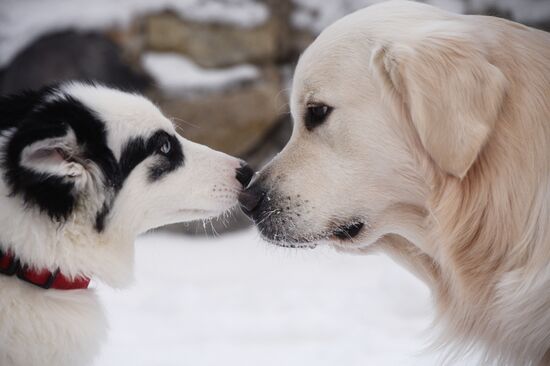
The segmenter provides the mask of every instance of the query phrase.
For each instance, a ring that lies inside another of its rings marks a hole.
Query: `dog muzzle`
[[[46,269],[35,269],[21,263],[19,259],[14,254],[9,251],[4,251],[0,250],[0,274],[8,276],[14,276],[26,282],[44,289],[70,290],[83,289],[89,288],[90,278],[84,277],[78,277],[71,279],[61,273],[59,269],[53,272]]]

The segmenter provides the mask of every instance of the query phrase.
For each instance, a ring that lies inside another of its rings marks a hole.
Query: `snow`
[[[145,68],[163,90],[170,94],[192,94],[202,92],[226,90],[240,84],[254,80],[259,77],[259,70],[254,66],[245,64],[223,69],[204,69],[195,64],[189,59],[183,56],[173,53],[148,53],[143,56],[142,62]]]
[[[329,248],[319,248],[312,250],[294,250],[278,248],[261,241],[253,228],[214,239],[189,237],[159,232],[142,237],[137,242],[136,284],[129,290],[117,291],[100,287],[100,294],[108,311],[111,327],[110,337],[95,366],[117,366],[122,365],[145,366],[207,365],[318,366],[390,365],[395,366],[440,365],[437,354],[421,354],[428,341],[427,332],[432,314],[428,290],[423,284],[384,256],[354,256],[337,253]]]
[[[268,7],[253,0],[102,0],[0,0],[0,67],[6,64],[23,48],[42,35],[50,32],[68,29],[89,30],[97,30],[112,27],[123,27],[128,25],[132,19],[142,14],[161,11],[167,9],[175,11],[184,18],[202,22],[217,22],[246,28],[256,26],[265,22],[269,15]]]

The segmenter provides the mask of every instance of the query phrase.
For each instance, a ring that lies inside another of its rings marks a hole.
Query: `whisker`
[[[181,118],[173,116],[169,117],[169,119],[173,122],[180,122],[192,127],[201,129],[201,126],[195,124]],[[175,123],[176,127],[181,127],[176,124]]]

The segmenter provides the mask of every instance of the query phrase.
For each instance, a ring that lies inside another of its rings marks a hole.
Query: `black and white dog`
[[[134,253],[133,243],[137,234],[161,225],[216,216],[236,205],[239,192],[250,180],[253,172],[239,160],[187,140],[177,134],[171,122],[149,101],[141,96],[99,86],[76,83],[68,83],[0,99],[0,366],[84,365],[92,362],[106,333],[106,320],[95,293],[87,287],[91,277],[114,287],[123,287],[132,280]]]

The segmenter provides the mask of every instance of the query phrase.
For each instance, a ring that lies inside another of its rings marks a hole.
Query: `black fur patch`
[[[149,169],[149,180],[152,182],[159,180],[168,173],[183,165],[184,161],[184,157],[181,145],[175,136],[171,135],[164,131],[159,130],[146,140],[141,137],[134,138],[127,143],[122,151],[120,163],[123,179],[124,181],[136,166],[149,157],[158,154],[158,158],[155,162]],[[161,152],[161,147],[166,143],[170,143],[170,150],[166,153]]]
[[[140,137],[133,138],[123,147],[118,165],[120,172],[116,192],[121,188],[124,182],[135,168],[147,158],[154,155],[158,155],[158,159],[149,168],[149,180],[152,182],[156,181],[165,175],[183,165],[184,159],[182,148],[176,137],[171,135],[164,131],[160,130],[147,139]],[[112,204],[105,204],[101,211],[96,215],[96,230],[103,231],[105,224],[104,222],[111,209]],[[171,150],[166,154],[161,151],[161,147],[167,140],[170,144]]]
[[[107,144],[105,127],[103,122],[91,111],[80,102],[70,97],[65,97],[49,102],[43,101],[55,89],[47,88],[39,92],[24,93],[18,96],[2,98],[0,111],[4,128],[17,127],[16,131],[9,141],[4,156],[3,163],[5,170],[5,178],[12,190],[12,195],[21,194],[27,204],[34,204],[47,213],[50,217],[57,219],[64,219],[73,211],[77,202],[77,194],[73,182],[64,177],[48,175],[20,166],[19,162],[22,151],[29,144],[49,138],[65,136],[69,130],[73,130],[82,155],[77,157],[81,161],[93,161],[101,170],[105,178],[105,189],[118,189],[120,180],[120,174],[117,162]],[[9,116],[9,120],[4,117]]]
[[[105,197],[112,197],[111,201],[106,201],[96,215],[95,228],[100,232],[105,228],[105,220],[121,187],[134,168],[150,156],[157,155],[158,157],[149,168],[149,180],[153,182],[160,179],[170,172],[183,165],[184,159],[181,145],[176,137],[164,131],[159,130],[149,137],[137,137],[127,142],[122,151],[121,158],[117,161],[107,143],[107,134],[105,123],[91,110],[79,101],[66,95],[46,102],[57,91],[56,87],[50,87],[34,92],[25,92],[18,95],[0,98],[0,133],[11,128],[17,129],[3,148],[1,164],[5,171],[4,178],[11,189],[11,195],[20,195],[27,205],[34,205],[54,219],[60,220],[65,219],[72,213],[78,203],[79,194],[70,178],[45,174],[20,166],[20,159],[23,149],[32,143],[50,138],[65,136],[70,129],[74,132],[78,144],[80,156],[73,157],[85,165],[87,161],[92,162],[101,170],[104,180]],[[169,144],[170,149],[160,149],[164,144]]]
[[[15,127],[22,121],[29,112],[39,104],[45,93],[49,90],[45,89],[40,91],[26,91],[16,95],[7,96],[0,98],[0,131]]]

